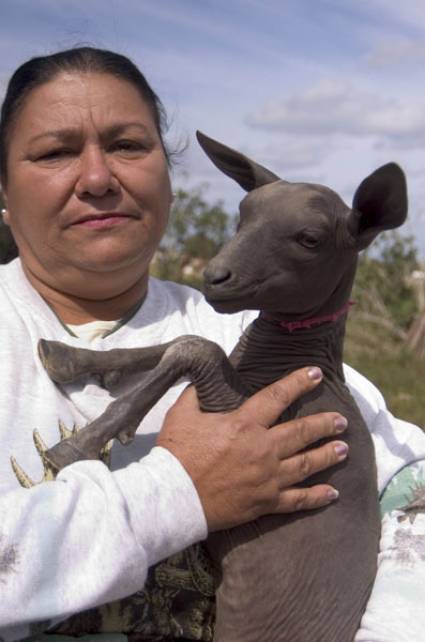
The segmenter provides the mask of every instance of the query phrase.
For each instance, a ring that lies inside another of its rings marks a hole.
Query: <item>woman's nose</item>
[[[107,155],[102,149],[96,148],[92,148],[83,151],[80,157],[80,169],[78,179],[76,185],[76,192],[79,197],[90,196],[98,197],[103,196],[109,192],[116,193],[119,189],[119,181],[111,170]]]

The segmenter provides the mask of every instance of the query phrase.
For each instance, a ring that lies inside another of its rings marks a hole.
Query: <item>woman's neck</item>
[[[125,286],[112,288],[112,283],[108,281],[108,274],[103,275],[101,287],[93,287],[92,291],[86,286],[84,296],[78,296],[60,289],[53,288],[31,271],[22,263],[25,274],[31,284],[64,324],[79,325],[97,320],[117,320],[123,317],[132,309],[147,295],[148,274],[144,275],[135,282],[126,287]]]

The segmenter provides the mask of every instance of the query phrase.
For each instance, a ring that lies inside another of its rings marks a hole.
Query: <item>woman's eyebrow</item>
[[[32,143],[45,138],[52,138],[63,141],[70,141],[75,139],[81,137],[81,130],[78,128],[60,128],[62,129],[47,130],[31,138],[29,143]],[[146,134],[150,131],[144,124],[138,121],[124,121],[126,122],[116,123],[106,128],[101,134],[102,137],[112,137],[117,136],[123,133],[127,130],[137,128],[142,134]]]
[[[105,134],[110,136],[114,136],[119,135],[129,129],[135,128],[139,130],[145,134],[149,132],[148,128],[142,123],[138,121],[131,121],[127,122],[117,123],[105,129]]]
[[[60,140],[68,140],[75,139],[78,134],[78,130],[71,128],[62,128],[55,130],[47,130],[31,138],[29,142],[32,143],[45,138],[54,138]]]

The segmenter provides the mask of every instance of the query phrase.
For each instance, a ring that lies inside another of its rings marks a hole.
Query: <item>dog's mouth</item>
[[[203,289],[205,297],[208,302],[216,311],[229,313],[241,311],[247,309],[259,309],[256,303],[260,283],[250,284],[249,288],[236,284],[217,285],[213,284],[205,283]]]

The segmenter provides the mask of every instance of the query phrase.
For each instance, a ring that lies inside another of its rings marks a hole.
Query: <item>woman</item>
[[[0,131],[0,170],[6,205],[4,216],[18,245],[20,258],[0,270],[2,293],[0,427],[2,433],[0,514],[1,579],[5,588],[0,605],[1,636],[8,641],[51,628],[80,610],[89,612],[58,627],[64,633],[115,631],[138,635],[138,639],[188,635],[182,623],[169,631],[160,619],[166,611],[164,593],[154,593],[150,602],[140,593],[149,567],[200,540],[210,531],[241,523],[263,513],[324,506],[335,499],[338,492],[326,485],[305,490],[293,487],[307,475],[345,459],[348,450],[339,439],[301,456],[296,453],[322,436],[336,435],[345,429],[345,419],[332,413],[309,418],[302,427],[292,424],[267,430],[289,402],[321,381],[317,368],[304,370],[262,392],[228,415],[200,414],[193,391],[187,391],[165,417],[184,387],[176,385],[145,419],[134,442],[126,448],[113,444],[110,470],[100,461],[79,462],[63,470],[54,483],[32,484],[50,476],[39,437],[33,446],[31,435],[35,427],[50,447],[74,427],[93,421],[111,401],[111,397],[93,378],[57,389],[46,375],[37,356],[37,341],[42,337],[101,350],[157,344],[186,333],[202,334],[231,350],[242,328],[243,316],[219,317],[205,304],[200,295],[180,286],[148,280],[148,267],[166,226],[171,199],[166,149],[161,137],[161,105],[140,72],[123,56],[84,47],[26,63],[13,75],[3,107]],[[353,373],[353,387],[381,450],[380,481],[382,488],[401,466],[425,456],[422,433],[392,421],[377,392]],[[209,639],[209,610],[193,635]],[[124,597],[124,601],[95,610],[89,610]],[[393,450],[384,443],[387,439],[398,444]]]

